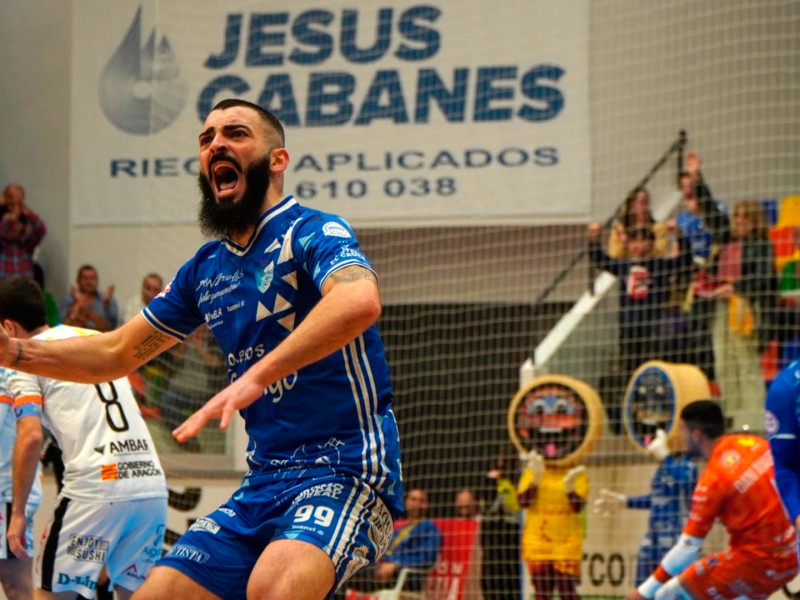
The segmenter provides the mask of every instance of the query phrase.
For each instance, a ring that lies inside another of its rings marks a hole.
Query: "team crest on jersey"
[[[273,279],[274,273],[274,262],[270,262],[263,270],[262,272],[256,272],[256,281],[258,288],[259,292],[264,293],[269,287]]]
[[[736,462],[740,460],[740,456],[739,453],[733,450],[727,450],[721,457],[721,463],[725,466],[729,467],[736,463]]]
[[[329,222],[322,226],[323,235],[333,237],[350,238],[351,236],[348,230],[344,226],[339,223],[335,222]]]

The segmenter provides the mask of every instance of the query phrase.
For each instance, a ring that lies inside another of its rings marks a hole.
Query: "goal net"
[[[764,387],[797,348],[789,322],[767,321],[764,297],[713,295],[724,283],[754,276],[776,281],[774,315],[792,314],[797,254],[791,196],[800,193],[797,151],[800,124],[796,105],[798,4],[775,0],[739,3],[677,0],[666,5],[620,0],[558,4],[537,1],[353,4],[298,2],[280,8],[243,0],[228,2],[162,0],[142,3],[79,3],[76,9],[74,65],[100,81],[83,110],[76,85],[73,119],[79,126],[91,111],[114,133],[106,139],[74,141],[77,160],[98,151],[106,187],[76,203],[77,238],[121,243],[126,258],[98,257],[100,273],[125,273],[128,294],[137,294],[139,277],[156,270],[168,279],[202,241],[196,228],[196,136],[215,101],[238,96],[272,109],[287,125],[287,145],[293,158],[284,188],[302,203],[347,217],[380,277],[384,310],[379,323],[391,369],[407,485],[428,490],[434,518],[456,518],[455,494],[472,489],[483,514],[483,595],[514,598],[525,579],[518,564],[520,512],[497,499],[497,474],[517,485],[524,463],[519,454],[537,448],[551,472],[586,466],[588,502],[579,517],[582,594],[623,596],[634,585],[638,548],[651,511],[624,507],[604,516],[591,511],[603,487],[627,497],[648,493],[659,462],[644,450],[660,426],[674,437],[675,412],[687,400],[720,395],[732,428],[763,432]],[[141,391],[169,476],[229,477],[236,466],[237,440],[211,427],[190,447],[172,442],[168,430],[224,385],[227,360],[203,331],[190,344],[149,366]],[[742,236],[734,227],[741,210],[775,255],[767,264],[742,264]],[[658,227],[625,220],[623,207],[641,184]],[[681,192],[678,169],[692,169],[690,150],[701,160]],[[602,223],[595,254],[587,241],[587,223]],[[102,34],[81,36],[81,22],[102,23]],[[644,243],[647,262],[630,260]],[[578,437],[565,440],[555,434],[572,428]],[[717,535],[706,549],[725,542]]]

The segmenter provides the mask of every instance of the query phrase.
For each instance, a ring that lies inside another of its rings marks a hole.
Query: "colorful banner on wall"
[[[590,214],[590,141],[588,91],[588,2],[551,3],[545,0],[510,0],[497,4],[474,0],[415,3],[403,1],[357,5],[303,0],[272,10],[257,2],[234,0],[222,4],[208,0],[128,1],[81,0],[75,3],[73,29],[71,132],[71,200],[73,225],[193,222],[197,203],[197,137],[206,115],[218,100],[237,96],[271,109],[285,124],[291,159],[284,189],[306,205],[343,215],[357,226],[416,226],[577,220]]]

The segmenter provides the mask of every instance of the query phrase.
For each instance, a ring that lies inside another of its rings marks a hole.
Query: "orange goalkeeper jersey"
[[[729,533],[729,545],[732,550],[745,553],[756,558],[765,558],[794,560],[795,531],[782,504],[774,479],[773,461],[768,442],[758,437],[750,435],[730,435],[722,438],[714,448],[706,468],[702,474],[694,491],[690,513],[683,533],[704,539],[718,516]]]

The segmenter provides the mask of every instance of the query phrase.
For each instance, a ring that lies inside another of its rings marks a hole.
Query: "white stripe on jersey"
[[[334,546],[338,549],[338,544],[337,539],[342,528],[343,524],[347,523],[350,510],[355,501],[355,498],[360,494],[359,489],[363,490],[363,486],[357,483],[351,490],[349,495],[338,518],[336,525],[330,538],[330,543],[332,547]]]
[[[376,430],[380,429],[376,420],[377,408],[377,395],[364,348],[363,336],[359,336],[348,345],[351,355],[352,367],[355,372],[363,397],[367,430],[369,458],[372,475],[368,480],[369,485],[374,485],[378,480],[380,465],[378,454],[382,447],[378,445],[376,438]],[[371,385],[368,387],[361,365],[361,357],[366,365],[367,375]],[[357,353],[357,344],[361,345],[361,351]]]
[[[350,382],[355,406],[359,422],[359,427],[361,434],[363,443],[362,456],[362,474],[365,479],[369,477],[369,466],[367,463],[367,458],[369,446],[367,428],[365,421],[364,410],[358,392],[351,368],[348,353],[348,348],[350,344],[341,348],[344,364],[347,376]]]
[[[370,411],[369,416],[371,420],[373,429],[372,440],[373,455],[376,463],[376,475],[380,474],[380,468],[383,461],[381,456],[385,448],[385,442],[382,429],[379,421],[377,417],[378,413],[378,396],[373,375],[366,350],[364,336],[359,336],[353,343],[357,343],[360,349],[358,356],[362,360],[356,360],[356,365],[358,369],[360,379],[364,379],[361,366],[363,363],[363,370],[366,374],[367,381],[369,385],[369,395],[368,395]],[[385,477],[385,473],[378,480],[377,476],[373,484],[383,483]]]
[[[338,558],[336,565],[336,569],[338,573],[342,560],[351,555],[353,546],[358,542],[358,532],[355,528],[366,521],[364,516],[369,512],[375,504],[376,495],[369,487],[359,483],[360,492],[353,508],[358,509],[358,513],[347,519],[346,526],[338,543],[335,543],[333,556]],[[348,510],[342,515],[349,517],[354,511]]]
[[[175,338],[182,342],[187,338],[187,335],[179,331],[168,326],[154,316],[146,306],[142,311],[142,315],[154,326],[162,332]]]

